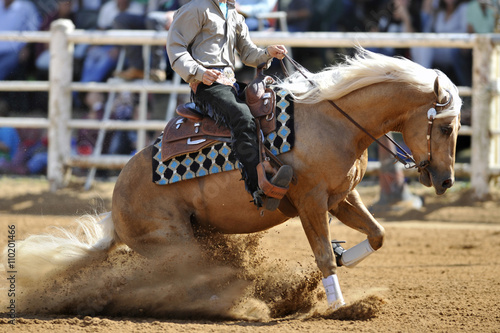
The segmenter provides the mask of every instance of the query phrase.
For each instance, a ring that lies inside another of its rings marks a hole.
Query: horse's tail
[[[117,237],[115,233],[111,213],[110,212],[97,216],[87,215],[83,216],[76,220],[76,229],[71,231],[61,228],[55,228],[56,234],[32,235],[21,241],[17,242],[16,247],[16,253],[15,268],[20,278],[24,281],[35,281],[45,278],[63,270],[67,269],[71,266],[85,263],[89,260],[94,261],[104,257],[108,251],[117,241]],[[7,267],[7,271],[12,270]]]

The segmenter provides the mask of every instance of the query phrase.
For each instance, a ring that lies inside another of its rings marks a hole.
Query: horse
[[[456,141],[460,125],[461,100],[457,88],[446,75],[436,70],[428,69],[402,57],[389,57],[359,48],[354,56],[346,57],[343,62],[315,73],[301,71],[274,83],[274,88],[287,89],[293,97],[295,142],[293,149],[278,156],[284,163],[293,167],[296,183],[290,186],[287,197],[299,218],[322,276],[328,304],[332,309],[345,305],[336,272],[339,265],[352,267],[383,246],[385,231],[364,205],[356,188],[367,171],[368,156],[367,149],[374,141],[390,131],[401,132],[419,170],[419,181],[425,186],[434,188],[437,195],[444,194],[454,183],[454,168]],[[237,170],[223,172],[164,185],[153,184],[151,167],[153,150],[152,144],[139,152],[124,166],[117,179],[112,196],[112,208],[104,222],[104,230],[97,244],[80,244],[80,255],[84,256],[92,251],[108,251],[115,244],[122,243],[145,257],[167,255],[171,246],[197,242],[196,229],[206,233],[245,234],[264,231],[287,221],[291,217],[280,210],[270,211],[259,209],[251,202],[252,198],[246,191]],[[366,240],[346,250],[332,245],[329,222],[329,213],[344,224],[366,235]],[[331,102],[348,115],[344,115],[332,106]]]

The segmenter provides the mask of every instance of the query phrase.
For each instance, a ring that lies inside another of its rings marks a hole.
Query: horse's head
[[[435,190],[438,195],[442,194],[454,184],[454,166],[457,137],[460,126],[460,115],[461,101],[456,86],[440,72],[434,83],[434,95],[431,102],[412,114],[405,123],[403,133],[404,139],[411,150],[416,163],[419,169],[421,183],[428,187],[434,186]]]

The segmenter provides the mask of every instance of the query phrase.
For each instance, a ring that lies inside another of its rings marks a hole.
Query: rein
[[[402,154],[398,152],[394,153],[390,148],[385,145],[372,135],[349,115],[334,102],[331,100],[327,100],[331,105],[344,116],[359,129],[362,131],[381,147],[394,157],[396,161],[402,163],[406,169],[416,168],[421,171],[429,166],[431,159],[431,133],[434,119],[437,113],[435,108],[430,108],[427,113],[428,123],[427,135],[428,159],[417,165],[416,162],[410,154],[394,140],[389,135],[385,134],[383,135],[398,148],[401,150]],[[286,58],[305,79],[313,86],[315,85],[305,74],[301,69],[300,65],[286,54],[285,55]],[[446,103],[439,103],[435,102],[433,103],[435,107],[445,107],[451,103],[452,99],[451,91],[447,90],[450,97]],[[283,71],[288,78],[289,74],[281,59],[281,66]],[[411,166],[405,159],[410,160],[413,164]]]

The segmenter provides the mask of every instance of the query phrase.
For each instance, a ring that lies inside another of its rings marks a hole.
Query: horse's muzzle
[[[433,173],[429,168],[425,168],[420,170],[420,174],[419,179],[420,183],[425,186],[428,187],[434,186],[437,195],[441,195],[445,193],[447,189],[451,188],[454,184],[454,180],[453,176],[450,177],[449,175],[444,177],[440,177]]]
[[[441,195],[443,194],[450,188],[454,185],[454,179],[453,177],[449,177],[443,180],[438,181],[439,177],[438,179],[437,177],[432,179],[435,190],[437,195]]]
[[[445,189],[451,188],[454,184],[454,179],[450,178],[448,179],[444,181],[443,180],[442,187]]]
[[[420,172],[419,179],[420,183],[423,185],[427,187],[431,187],[432,185],[431,175],[427,169],[419,169],[419,174]]]

